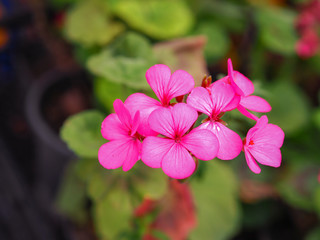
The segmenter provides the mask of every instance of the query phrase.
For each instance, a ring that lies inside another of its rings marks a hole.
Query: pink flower
[[[320,39],[317,35],[316,31],[315,30],[310,28],[303,31],[301,39],[296,43],[296,51],[298,55],[302,58],[309,58],[317,54],[318,51],[320,46]]]
[[[221,79],[212,84],[222,81],[231,85],[233,88],[240,101],[237,108],[242,114],[254,120],[259,119],[247,110],[258,112],[267,112],[271,111],[271,106],[267,101],[260,97],[251,95],[254,91],[254,86],[251,80],[250,80],[238,71],[233,71],[231,59],[228,59],[228,76]]]
[[[181,179],[189,177],[194,171],[196,167],[195,161],[190,154],[189,151],[196,157],[202,160],[210,160],[214,158],[218,151],[218,142],[216,137],[210,131],[202,129],[194,129],[188,133],[187,132],[193,125],[199,116],[195,110],[184,103],[179,103],[170,108],[160,108],[151,113],[149,119],[149,123],[152,130],[163,135],[163,137],[148,136],[143,142],[141,160],[147,165],[153,168],[162,168],[165,173],[172,178]]]
[[[139,132],[145,136],[156,135],[157,133],[153,131],[150,127],[148,123],[148,118],[151,113],[156,109],[162,107],[168,107],[170,104],[170,100],[176,97],[189,93],[194,86],[194,81],[192,76],[186,72],[182,70],[178,70],[171,74],[171,70],[167,65],[157,64],[148,69],[146,73],[146,77],[147,81],[153,90],[160,101],[160,102],[156,100],[141,93],[136,93],[129,96],[125,103],[131,113],[134,114],[140,110],[141,124],[139,128]]]
[[[140,158],[141,147],[140,136],[137,130],[140,123],[140,119],[139,112],[136,112],[133,118],[126,107],[121,100],[117,99],[113,103],[116,114],[111,114],[107,117],[106,117],[102,123],[101,130],[102,136],[106,139],[111,141],[104,144],[100,147],[98,154],[98,158],[101,165],[105,168],[110,169],[114,169],[122,166],[123,170],[126,171],[130,170],[133,166]]]
[[[281,163],[281,156],[280,147],[282,146],[284,139],[284,133],[281,128],[277,126],[272,124],[268,124],[268,120],[267,116],[263,115],[257,122],[255,126],[248,131],[247,136],[244,141],[244,151],[246,160],[249,167],[253,172],[257,174],[261,172],[260,168],[256,162],[257,161],[261,164],[274,167],[279,167]]]
[[[212,84],[208,89],[202,87],[198,87],[193,89],[187,100],[187,104],[193,107],[198,111],[203,113],[209,116],[205,123],[202,124],[198,127],[202,129],[207,129],[214,133],[218,139],[219,143],[219,151],[217,157],[224,160],[229,160],[234,158],[239,155],[242,149],[242,141],[239,135],[225,126],[222,120],[220,119],[225,111],[229,111],[239,103],[235,99],[235,93],[231,85],[222,81]]]

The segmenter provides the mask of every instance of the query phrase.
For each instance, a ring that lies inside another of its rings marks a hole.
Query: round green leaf
[[[204,174],[200,179],[194,179],[191,183],[192,190],[194,197],[197,211],[198,225],[196,229],[191,233],[190,240],[207,239],[213,239],[218,240],[229,239],[234,234],[238,227],[240,214],[237,199],[237,186],[238,188],[236,177],[230,168],[217,160],[214,160],[206,163],[206,168]]]
[[[79,156],[84,157],[91,157],[96,158],[99,150],[100,146],[106,142],[102,137],[100,132],[101,126],[104,116],[99,112],[95,110],[88,110],[72,116],[67,119],[62,127],[60,134],[62,139],[66,142],[69,148],[73,151]]]
[[[109,20],[107,15],[102,7],[94,1],[81,1],[76,4],[74,8],[69,11],[66,18],[65,29],[65,33],[68,38],[72,41],[82,44],[87,45],[104,45],[108,43],[116,36],[124,30],[124,25],[120,23],[116,22],[112,22]]]
[[[221,58],[225,56],[229,50],[230,42],[229,38],[227,34],[222,27],[214,22],[204,22],[199,24],[194,33],[199,35],[201,34],[206,35],[207,39],[207,43],[205,49],[205,56],[208,62],[212,62]]]
[[[310,120],[310,108],[309,103],[306,97],[301,90],[290,82],[278,81],[271,86],[269,90],[270,94],[268,98],[269,103],[272,107],[272,111],[268,114],[269,122],[278,125],[283,129],[286,134],[290,134],[302,129]]]
[[[95,227],[97,232],[101,239],[116,239],[116,236],[122,232],[130,228],[130,217],[132,216],[133,208],[130,202],[130,197],[129,193],[119,188],[115,188],[103,199],[102,199],[96,203],[93,209]]]
[[[128,23],[131,27],[157,39],[167,39],[185,35],[191,28],[194,21],[194,16],[184,1],[180,0],[150,0],[146,1],[142,0],[119,0],[114,4],[113,9],[114,14]]]
[[[263,42],[269,49],[275,52],[285,55],[295,54],[295,45],[298,39],[294,26],[296,15],[294,12],[287,9],[273,8],[268,8],[264,7],[257,10],[256,13],[257,22],[259,26],[260,31],[260,35]]]

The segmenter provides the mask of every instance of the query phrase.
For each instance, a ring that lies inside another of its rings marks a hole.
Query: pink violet
[[[148,118],[151,113],[155,110],[162,107],[169,107],[172,99],[176,97],[182,96],[190,92],[194,87],[194,80],[192,76],[187,72],[182,70],[178,70],[171,74],[171,70],[168,66],[161,64],[157,64],[148,69],[146,73],[146,78],[148,83],[160,101],[158,101],[142,93],[135,93],[129,96],[125,102],[125,103],[132,115],[133,114],[140,110],[141,124],[138,131],[145,136],[153,135],[157,135],[157,133],[151,129],[148,122]]]
[[[143,142],[142,149],[142,153],[141,157],[143,162],[147,165],[153,168],[162,168],[165,173],[172,178],[181,179],[189,177],[195,170],[196,164],[190,153],[191,153],[197,158],[203,160],[210,160],[214,158],[218,151],[218,142],[216,137],[210,131],[196,128],[188,132],[198,118],[197,112],[191,107],[184,103],[179,103],[170,108],[160,108],[154,111],[150,114],[149,121],[151,129],[163,135],[163,137],[147,136]]]
[[[261,169],[256,162],[256,161],[261,164],[273,167],[279,167],[281,163],[281,153],[280,149],[283,144],[284,138],[284,133],[282,129],[276,125],[268,123],[268,118],[264,115],[257,121],[256,125],[249,130],[245,139],[243,148],[245,155],[246,160],[249,167],[251,171],[257,174],[261,173]]]
[[[130,170],[134,165],[140,158],[141,148],[141,137],[137,130],[140,124],[140,116],[138,111],[132,116],[126,107],[121,100],[117,99],[113,103],[116,114],[115,112],[106,117],[102,123],[101,130],[102,136],[109,141],[101,146],[98,153],[98,158],[100,163],[104,168],[109,169],[113,169],[118,168],[122,166],[123,170],[126,171]]]

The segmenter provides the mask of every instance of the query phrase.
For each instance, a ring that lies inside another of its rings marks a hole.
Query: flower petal
[[[265,165],[275,167],[279,167],[281,163],[281,152],[279,148],[269,144],[255,144],[250,148],[248,148],[249,151],[256,160],[257,161],[262,164]]]
[[[98,154],[98,158],[100,163],[104,168],[109,169],[114,169],[119,167],[123,165],[125,161],[129,161],[129,163],[133,163],[133,164],[138,160],[139,156],[139,150],[137,149],[137,145],[135,141],[131,139],[127,138],[129,139],[117,140],[111,141],[102,145],[99,150]],[[127,164],[132,167],[133,165],[131,164]],[[128,168],[125,170],[129,170]]]
[[[210,131],[209,130],[196,128],[197,129],[194,129],[188,134],[183,137],[180,143],[198,158],[202,160],[211,160],[216,157],[219,147],[219,143],[217,137]]]
[[[170,138],[174,138],[175,134],[175,126],[174,121],[172,115],[171,109],[162,107],[160,107],[152,112],[149,117],[148,121],[152,130]]]
[[[162,163],[162,168],[165,174],[173,178],[178,179],[183,179],[189,177],[195,170],[196,165],[195,162],[191,156],[186,149],[181,144],[175,143],[173,145],[164,157]]]
[[[163,158],[169,151],[173,145],[174,141],[170,139],[163,138],[151,136],[145,139],[142,144],[142,149],[141,158],[144,163],[148,166],[154,168],[160,168]]]
[[[244,151],[247,164],[251,171],[257,174],[259,174],[261,171],[261,169],[256,162],[250,153],[250,152],[245,149]]]
[[[113,104],[114,108],[115,111],[119,119],[122,123],[124,125],[129,129],[131,130],[132,126],[132,119],[131,115],[128,110],[125,106],[123,102],[119,99],[116,99]]]
[[[218,81],[213,84],[212,83],[211,92],[211,97],[213,105],[214,108],[216,113],[224,111],[233,100],[235,95],[235,93],[231,85],[226,83],[222,81]]]
[[[137,130],[140,125],[140,113],[138,110],[134,115],[134,117],[132,123],[131,136],[134,136]]]
[[[213,108],[213,106],[211,98],[209,94],[208,90],[202,87],[198,87],[193,89],[187,99],[187,104],[194,108],[198,111],[203,113],[209,116],[211,115]]]
[[[134,140],[136,141],[131,141],[132,146],[131,144],[130,154],[133,156],[130,156],[126,159],[125,160],[122,167],[123,169],[123,171],[127,171],[131,169],[140,158],[139,157],[141,152],[142,146],[141,142],[138,140]]]
[[[254,91],[254,86],[251,80],[250,80],[242,74],[241,73],[237,71],[233,71],[233,78],[236,85],[240,88],[243,93],[244,96],[247,96],[253,93]]]
[[[146,77],[147,81],[161,102],[163,102],[163,100],[166,96],[168,92],[168,87],[171,75],[171,71],[169,67],[160,63],[149,68],[146,73]]]
[[[125,104],[127,108],[131,113],[131,115],[134,115],[138,110],[140,113],[140,125],[138,129],[139,133],[145,136],[156,135],[158,134],[150,128],[148,121],[149,116],[153,111],[161,106],[161,103],[154,99],[149,97],[144,94],[140,93],[136,93],[131,95],[126,99]]]
[[[240,153],[242,149],[243,144],[241,139],[239,135],[222,124],[218,122],[213,122],[209,121],[199,126],[202,129],[207,129],[213,132],[218,139],[219,143],[219,150],[217,156],[219,159],[226,160],[230,160],[238,156]]]
[[[283,145],[284,137],[285,135],[283,131],[279,126],[272,124],[267,124],[265,127],[259,128],[255,132],[251,138],[252,141],[253,139],[254,144],[260,145],[267,144],[274,145],[274,146],[279,148]]]
[[[169,82],[167,87],[167,91],[168,99],[170,99],[170,100],[175,97],[184,95],[188,93],[193,89],[195,84],[194,81],[193,77],[188,73],[185,71],[181,70],[177,70],[172,74]]]
[[[112,113],[114,114],[111,114],[104,119],[101,126],[101,133],[104,138],[108,140],[113,140],[122,139],[129,136],[129,133],[130,129],[123,125],[120,121],[117,115],[118,114]]]
[[[224,111],[229,111],[233,110],[237,108],[240,102],[241,98],[241,96],[237,95],[235,95],[232,101],[223,109],[221,110]]]
[[[258,117],[251,113],[241,105],[239,104],[237,108],[239,111],[241,113],[245,116],[253,120],[257,121],[258,119]]]
[[[230,58],[228,60],[228,76],[227,80],[228,80],[230,85],[231,85],[235,92],[236,93],[241,96],[245,95],[244,94],[243,92],[236,83],[235,80],[236,80],[234,75],[235,73],[235,71],[233,69],[232,62]]]
[[[174,122],[174,126],[175,134],[178,134],[179,136],[183,136],[191,127],[194,124],[198,117],[197,111],[191,107],[184,103],[177,103],[172,109],[172,117]]]
[[[240,105],[252,111],[259,112],[267,112],[271,111],[271,107],[269,103],[264,99],[258,96],[249,96],[245,97],[242,97],[240,103]]]

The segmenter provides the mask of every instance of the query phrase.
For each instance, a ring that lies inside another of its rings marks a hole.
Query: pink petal
[[[191,156],[186,149],[181,144],[175,143],[163,158],[162,164],[162,168],[165,174],[173,178],[178,179],[183,179],[189,177],[195,170],[196,165],[195,162]]]
[[[120,99],[116,99],[113,104],[115,111],[119,119],[122,123],[123,124],[129,129],[133,128],[132,127],[132,120],[131,115],[123,103]]]
[[[251,152],[248,152],[245,148],[245,156],[247,164],[251,171],[257,174],[259,174],[261,171],[261,169],[256,162],[250,153]]]
[[[253,137],[255,133],[258,129],[266,127],[268,123],[268,119],[266,115],[261,116],[258,120],[257,118],[257,121],[255,125],[255,126],[250,129],[249,130],[246,137],[248,141],[247,142]]]
[[[144,163],[148,166],[154,168],[160,168],[163,158],[169,151],[175,142],[174,141],[174,140],[163,138],[150,136],[145,139],[142,144],[142,149],[141,158]]]
[[[235,95],[233,99],[223,110],[224,111],[229,111],[233,110],[238,107],[239,104],[241,99],[241,96],[237,95]]]
[[[235,92],[236,93],[241,96],[245,95],[244,94],[243,92],[236,83],[235,81],[236,81],[235,77],[234,75],[235,71],[233,71],[233,68],[231,59],[229,57],[228,62],[228,77],[229,83],[233,88]]]
[[[283,145],[284,137],[285,136],[283,130],[279,127],[277,125],[271,124],[267,124],[265,127],[257,129],[251,138],[251,139],[254,143],[255,144],[259,145],[260,144],[269,144],[279,148]]]
[[[121,166],[126,162],[128,161],[128,167],[132,167],[135,162],[139,159],[139,151],[137,143],[133,140],[129,138],[126,139],[110,141],[110,142],[103,144],[100,148],[98,154],[98,158],[100,163],[104,168],[109,169],[113,169],[117,168]],[[130,170],[127,167],[125,171]]]
[[[122,167],[123,169],[123,171],[127,171],[131,169],[139,159],[139,158],[141,151],[142,147],[142,143],[138,140],[134,140],[136,141],[131,141],[133,146],[131,146],[132,148],[133,149],[129,150],[132,156],[129,156],[124,162]]]
[[[253,120],[257,121],[258,119],[258,117],[251,113],[249,111],[239,104],[237,108],[239,111],[241,113],[245,116]]]
[[[267,112],[271,111],[271,107],[269,103],[264,99],[260,97],[256,96],[248,96],[246,97],[242,97],[240,103],[242,106],[252,111],[259,112]]]
[[[148,120],[151,128],[152,130],[170,138],[174,138],[175,134],[175,126],[174,121],[172,117],[172,113],[170,109],[162,107],[157,109],[151,113]]]
[[[108,140],[113,140],[122,139],[129,136],[129,133],[130,129],[123,125],[120,121],[117,115],[113,113],[106,117],[102,123],[101,128],[101,133],[104,138]]]
[[[180,143],[198,158],[202,160],[210,160],[216,157],[219,147],[219,143],[217,137],[210,131],[209,130],[196,128],[197,129],[194,129],[188,134],[183,137]]]
[[[219,159],[226,160],[230,160],[236,157],[240,154],[241,151],[243,146],[242,141],[239,135],[222,124],[218,122],[213,122],[209,121],[205,123],[199,126],[199,127],[203,129],[207,129],[213,132],[217,138],[219,142],[219,150],[217,156]]]
[[[188,93],[193,89],[195,84],[194,81],[193,77],[188,73],[185,71],[181,70],[177,70],[172,74],[169,82],[167,87],[167,91],[168,99],[170,99],[170,100],[175,97],[184,95]]]
[[[137,111],[134,116],[132,123],[131,136],[134,136],[137,131],[137,130],[140,125],[140,113],[141,112]]]
[[[198,87],[193,89],[187,99],[187,104],[194,108],[198,111],[203,113],[209,116],[211,115],[213,108],[213,106],[211,98],[209,94],[208,90],[202,87]]]
[[[253,93],[254,91],[254,86],[251,80],[250,80],[238,71],[234,71],[233,74],[233,78],[236,85],[240,88],[243,93],[244,96],[247,96]]]
[[[175,133],[179,135],[179,136],[183,136],[191,127],[194,124],[198,117],[197,111],[191,107],[184,103],[177,103],[172,109],[172,115],[174,123],[174,127]]]
[[[146,73],[146,77],[147,81],[157,96],[160,100],[162,103],[168,92],[168,87],[171,75],[171,71],[169,67],[160,63],[149,68]]]
[[[253,144],[248,150],[256,160],[257,161],[262,164],[265,165],[275,167],[279,167],[281,163],[281,152],[279,148],[273,145],[267,144]]]
[[[138,132],[144,136],[157,135],[157,133],[150,128],[148,121],[149,116],[153,111],[161,106],[161,103],[154,99],[149,97],[144,94],[140,93],[137,93],[130,95],[125,102],[125,105],[127,108],[131,113],[131,115],[134,115],[138,110],[140,113],[140,125],[138,129]]]
[[[211,88],[211,97],[215,111],[216,112],[220,112],[225,111],[230,103],[233,101],[235,94],[235,93],[231,85],[221,81],[214,83]]]

